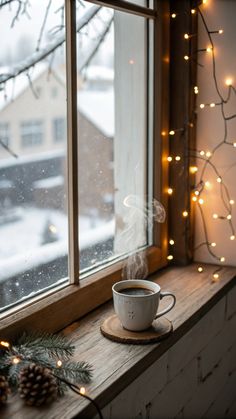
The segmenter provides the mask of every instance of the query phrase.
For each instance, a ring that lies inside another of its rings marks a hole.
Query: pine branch
[[[93,372],[93,370],[92,366],[88,363],[83,361],[77,362],[67,361],[67,362],[63,364],[61,368],[54,369],[53,373],[56,376],[60,379],[61,378],[70,379],[76,382],[89,383],[91,380]]]
[[[24,353],[26,350],[31,352],[27,352],[29,357],[31,353],[38,356],[42,355],[43,356],[47,356],[53,358],[53,357],[65,359],[69,359],[74,353],[75,348],[71,341],[70,341],[65,337],[61,335],[55,335],[45,333],[41,334],[23,334],[18,340],[15,346],[17,347],[20,353]]]

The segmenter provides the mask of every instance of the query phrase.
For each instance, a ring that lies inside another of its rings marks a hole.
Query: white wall
[[[225,81],[227,77],[233,78],[233,86],[236,86],[236,28],[235,24],[236,8],[236,0],[208,0],[205,5],[200,6],[210,30],[224,29],[224,34],[211,34],[215,45],[216,73],[221,94],[226,98],[228,91]],[[197,150],[211,151],[224,137],[224,123],[219,105],[213,108],[207,107],[200,109],[199,104],[204,103],[220,102],[213,82],[212,71],[212,60],[211,53],[199,52],[197,61],[205,67],[198,67],[198,84],[199,90],[198,99]],[[219,257],[224,256],[226,265],[236,265],[236,240],[229,240],[232,234],[228,221],[216,220],[212,218],[213,212],[227,217],[228,212],[224,207],[220,198],[220,185],[216,181],[217,176],[211,168],[208,168],[203,179],[210,182],[210,187],[205,190],[201,196],[205,201],[202,207],[205,215],[207,228],[209,235],[209,242],[216,242],[216,247],[212,249]],[[236,150],[233,146],[223,145],[215,152],[212,162],[216,166],[228,189],[230,198],[235,200],[235,204],[232,207],[232,221],[236,226]],[[196,209],[196,245],[205,240],[199,209]],[[213,263],[218,262],[209,255],[205,245],[195,252],[195,260]],[[210,44],[199,16],[199,48],[204,48]],[[227,139],[230,143],[236,141],[236,118],[227,124],[228,132]],[[236,113],[236,95],[233,94],[229,104],[224,107],[226,116]],[[201,167],[201,163],[197,160],[197,165]]]
[[[205,418],[222,418],[236,418],[236,410],[235,390],[236,386],[236,337],[235,333],[236,323],[236,287],[226,295],[185,335],[168,351],[122,392],[107,406],[103,410],[104,419],[138,419]]]

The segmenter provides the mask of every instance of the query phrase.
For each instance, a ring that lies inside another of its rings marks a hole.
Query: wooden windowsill
[[[212,274],[216,268],[212,265],[203,265],[204,270],[200,275],[197,271],[197,265],[193,264],[185,267],[168,268],[156,274],[152,278],[161,285],[162,290],[169,290],[175,293],[177,300],[176,306],[167,316],[173,323],[173,333],[165,340],[160,343],[145,345],[127,345],[113,342],[100,335],[100,325],[113,311],[112,302],[105,304],[88,315],[64,329],[64,333],[73,338],[76,346],[75,360],[84,360],[94,365],[94,376],[90,385],[86,387],[88,395],[95,399],[101,408],[109,402],[167,350],[180,338],[236,284],[236,268],[230,267],[224,267],[220,273],[220,282],[212,283]],[[66,395],[50,406],[41,408],[33,408],[24,406],[17,396],[10,397],[8,405],[0,410],[1,419],[51,419],[92,418],[96,413],[89,402],[76,395],[69,390]]]

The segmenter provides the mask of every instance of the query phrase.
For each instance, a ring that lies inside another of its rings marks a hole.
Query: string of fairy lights
[[[55,378],[59,379],[62,382],[67,386],[75,393],[88,400],[93,405],[96,410],[99,419],[104,419],[101,410],[98,405],[96,401],[88,395],[86,390],[84,386],[80,386],[70,381],[64,377],[53,374]],[[0,340],[0,350],[3,349],[7,351],[11,351],[12,356],[11,359],[11,363],[13,366],[28,361],[27,356],[25,359],[17,354],[16,352],[15,354],[15,349],[11,344],[10,342],[2,340]],[[61,359],[57,359],[56,366],[59,370],[62,367],[63,363]]]
[[[217,76],[215,53],[215,41],[214,36],[223,35],[224,31],[222,28],[210,30],[205,19],[201,6],[207,5],[208,0],[203,0],[202,5],[190,10],[192,14],[197,14],[201,20],[203,27],[206,32],[209,43],[206,47],[198,49],[193,56],[189,54],[184,55],[183,59],[187,62],[192,59],[195,60],[196,64],[202,67],[204,66],[198,62],[198,53],[210,54],[212,65],[212,74],[213,84],[217,97],[217,101],[206,103],[201,103],[194,112],[203,111],[207,108],[212,108],[219,107],[221,113],[223,128],[223,135],[211,150],[204,150],[192,149],[188,150],[188,157],[193,158],[201,164],[189,167],[190,174],[194,175],[198,174],[196,182],[193,188],[191,198],[198,208],[203,228],[204,241],[200,243],[195,247],[195,251],[204,245],[208,252],[216,261],[218,266],[214,271],[212,277],[213,282],[220,280],[220,271],[226,259],[224,255],[218,254],[215,249],[216,243],[209,240],[209,230],[204,208],[205,201],[204,196],[204,192],[209,191],[211,185],[209,181],[205,179],[208,167],[214,172],[216,182],[219,186],[219,197],[225,211],[224,215],[215,212],[211,215],[213,220],[221,220],[228,224],[230,233],[229,238],[232,241],[236,239],[235,229],[232,219],[233,206],[235,202],[233,198],[230,194],[224,178],[219,169],[214,162],[214,155],[224,144],[236,149],[236,141],[229,140],[228,127],[228,122],[236,118],[236,114],[226,116],[226,106],[232,97],[232,93],[236,95],[236,90],[233,86],[233,80],[229,77],[225,79],[225,85],[227,92],[225,98],[221,93]],[[185,126],[177,129],[172,129],[168,132],[170,137],[175,136],[186,131],[187,126],[194,126],[190,120]],[[181,35],[186,42],[189,51],[191,39],[197,35],[195,34],[185,33]],[[172,161],[181,161],[181,156],[168,156],[167,161],[171,164]],[[195,95],[199,94],[199,86],[192,86]],[[189,216],[189,211],[183,209],[182,216],[185,218]],[[170,185],[167,192],[170,197],[174,193],[173,189]],[[171,19],[178,19],[178,14],[172,12]],[[170,261],[175,259],[171,253],[166,257]],[[172,247],[175,243],[172,237],[168,243]],[[200,274],[205,269],[201,266],[197,267]]]

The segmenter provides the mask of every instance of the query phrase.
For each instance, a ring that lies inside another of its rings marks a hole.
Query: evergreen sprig
[[[31,334],[23,333],[14,343],[5,348],[1,348],[0,365],[0,375],[4,375],[7,378],[12,389],[17,389],[18,386],[19,374],[22,368],[32,363],[48,368],[56,378],[58,383],[58,391],[59,395],[63,395],[68,387],[65,383],[65,381],[75,383],[89,383],[92,377],[92,366],[88,363],[83,361],[77,362],[71,361],[70,358],[74,355],[75,348],[72,341],[61,335],[55,335],[44,333],[35,333]]]
[[[27,350],[28,352],[32,351],[34,354],[39,353],[37,354],[43,353],[46,351],[48,355],[52,357],[52,358],[56,357],[64,359],[69,359],[74,353],[75,348],[71,341],[69,341],[65,336],[61,335],[55,335],[46,333],[38,334],[34,333],[28,334],[24,333],[18,340],[17,345],[21,351]]]

